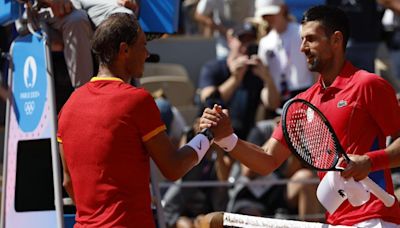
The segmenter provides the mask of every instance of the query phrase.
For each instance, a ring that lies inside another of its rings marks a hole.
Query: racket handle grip
[[[390,207],[394,204],[395,200],[394,196],[390,194],[383,189],[381,187],[368,177],[366,177],[366,178],[360,181],[363,185],[367,187],[368,190],[372,193],[379,199],[383,202],[386,207]]]

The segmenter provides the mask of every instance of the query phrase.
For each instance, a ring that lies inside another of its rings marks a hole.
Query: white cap
[[[344,187],[344,178],[341,177],[339,172],[335,171],[328,171],[318,186],[317,191],[317,197],[320,202],[329,213],[333,214],[337,209],[347,198]]]
[[[281,6],[284,5],[284,1],[282,0],[256,0],[255,3],[255,16],[257,17],[261,17],[265,15],[275,15],[279,13],[281,9]]]

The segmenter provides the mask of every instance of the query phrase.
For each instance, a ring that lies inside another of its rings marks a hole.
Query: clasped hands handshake
[[[207,128],[211,130],[214,136],[214,143],[216,144],[225,151],[228,152],[232,151],[235,147],[238,141],[238,136],[234,133],[229,116],[228,110],[223,108],[219,105],[215,104],[212,109],[208,108],[205,109],[201,118],[200,117],[199,126],[200,130]]]

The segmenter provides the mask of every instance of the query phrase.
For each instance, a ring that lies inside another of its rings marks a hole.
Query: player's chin
[[[308,66],[309,71],[314,72],[316,70],[314,65],[312,64],[307,64],[307,68]]]
[[[319,65],[319,64],[318,60],[314,58],[314,59],[311,60],[313,61],[307,61],[307,65],[309,70],[313,72],[314,72],[318,71]]]

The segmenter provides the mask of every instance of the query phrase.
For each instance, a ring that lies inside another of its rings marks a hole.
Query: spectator
[[[256,18],[261,18],[268,23],[270,30],[268,34],[260,39],[259,45],[258,54],[263,63],[267,66],[280,95],[278,102],[270,103],[267,100],[263,101],[269,112],[266,116],[267,120],[259,121],[249,134],[248,140],[261,146],[270,136],[277,122],[274,117],[280,113],[275,113],[276,108],[281,108],[286,101],[310,87],[314,80],[314,74],[308,70],[305,56],[300,51],[301,42],[300,33],[300,25],[290,19],[290,14],[287,6],[283,0],[256,0],[255,7],[256,9],[255,14]],[[261,96],[263,100],[266,96]]]
[[[272,77],[276,87],[280,93],[281,97],[279,105],[273,104],[266,106],[273,110],[283,105],[287,100],[304,91],[313,84],[313,74],[307,69],[306,58],[300,51],[301,42],[300,33],[300,26],[297,22],[291,21],[288,8],[283,0],[256,0],[256,7],[255,16],[263,19],[269,24],[270,31],[267,35],[261,38],[259,44],[258,55],[262,61],[268,68]]]
[[[181,7],[181,11],[180,20],[183,31],[182,30],[183,34],[188,35],[198,35],[202,33],[201,31],[202,31],[201,27],[198,22],[194,17],[195,17],[195,13],[199,0],[182,0]]]
[[[90,43],[93,33],[92,23],[97,27],[102,21],[112,13],[121,12],[133,14],[138,8],[136,4],[128,0],[114,0],[112,1],[102,0],[39,0],[46,6],[50,7],[54,16],[46,19],[46,21],[50,26],[61,34],[64,51],[64,57],[67,65],[67,69],[70,77],[72,86],[76,88],[88,82],[93,75],[93,61],[90,49]],[[50,31],[51,38],[58,39],[57,35]]]
[[[61,34],[62,39],[64,56],[72,86],[76,88],[88,82],[93,75],[93,62],[90,47],[90,41],[93,35],[93,31],[87,15],[85,11],[76,9],[73,6],[70,0],[40,0],[44,5],[50,7],[54,16],[45,19],[50,26]],[[57,39],[56,35],[50,31],[50,39]]]
[[[234,127],[239,136],[245,140],[249,131],[255,122],[256,111],[260,103],[260,97],[261,91],[265,91],[264,93],[269,95],[269,100],[280,99],[271,77],[259,58],[255,55],[248,56],[248,47],[256,41],[256,30],[250,23],[245,23],[241,25],[229,30],[227,34],[228,44],[230,51],[227,58],[212,60],[204,65],[200,73],[198,86],[200,90],[200,100],[205,107],[210,103],[216,102],[222,104],[230,110]]]
[[[387,47],[389,52],[391,69],[392,75],[392,79],[391,83],[399,92],[400,88],[400,29],[400,2],[396,0],[379,0],[378,2],[382,4],[386,9],[382,21],[385,31],[385,39]]]
[[[243,23],[247,17],[251,17],[254,13],[254,0],[233,0],[229,1],[219,0],[199,0],[196,10],[195,17],[197,20],[211,31],[214,31],[214,35],[216,39],[216,54],[219,59],[224,58],[229,54],[229,48],[227,42],[227,34],[228,29],[239,25]]]
[[[0,34],[2,38],[1,40],[0,38],[0,99],[0,125],[4,125],[5,121],[5,103],[10,96],[10,92],[7,87],[7,81],[9,60],[6,54],[9,50],[9,47],[12,41],[12,27],[13,26],[10,25],[6,26],[0,26]]]
[[[120,13],[137,14],[139,8],[135,1],[127,0],[71,0],[75,8],[84,10],[88,15],[90,19],[93,23],[96,28],[103,20],[105,20],[109,16],[114,13]]]
[[[382,23],[381,23],[383,12],[383,8],[378,6],[377,0],[326,0],[327,5],[338,7],[344,11],[350,20],[350,28],[351,30],[346,50],[346,57],[356,66],[371,72],[375,72],[375,60],[377,56],[377,50],[379,45],[383,40],[382,34],[383,30]]]
[[[168,100],[163,94],[162,90],[160,90],[152,94],[155,100],[157,106],[160,111],[161,117],[166,126],[166,131],[174,145],[178,148],[182,137],[186,128],[187,124],[182,115],[176,107],[172,106]]]

